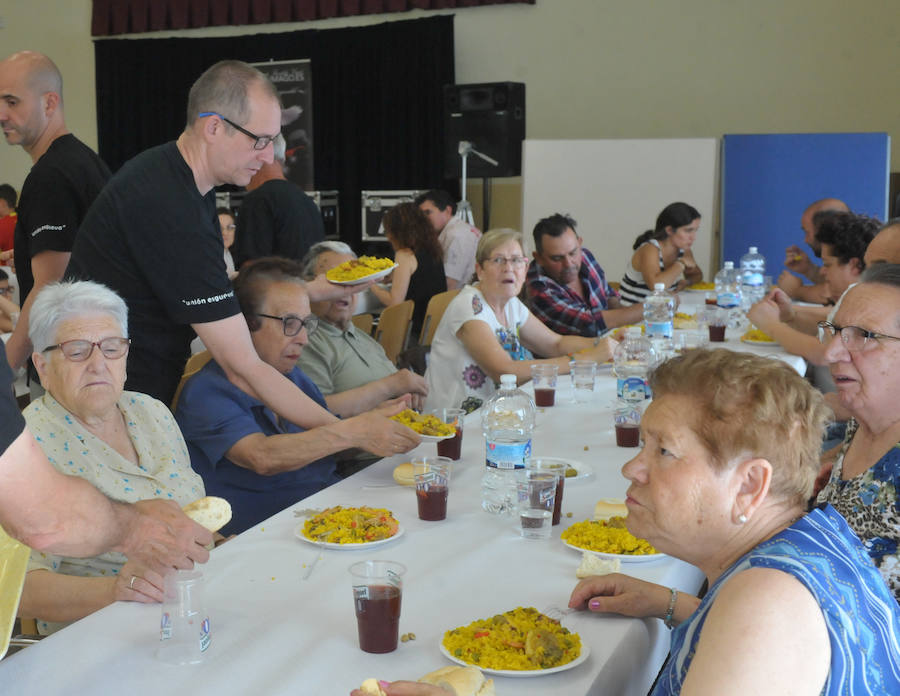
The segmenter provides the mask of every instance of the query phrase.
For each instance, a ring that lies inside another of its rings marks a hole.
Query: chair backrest
[[[386,308],[381,313],[376,331],[375,338],[383,348],[387,356],[392,362],[396,362],[398,356],[405,347],[410,329],[414,305],[413,300],[408,300]]]
[[[373,315],[369,313],[352,315],[351,320],[356,328],[370,336],[372,335],[373,321]]]
[[[436,329],[446,309],[450,302],[459,292],[461,288],[457,288],[433,295],[428,303],[419,340],[420,345],[425,346],[430,346],[432,342]]]
[[[174,395],[171,405],[172,412],[175,411],[180,395],[185,384],[188,379],[202,368],[212,357],[208,350],[203,351],[191,356],[186,363],[184,372]]]

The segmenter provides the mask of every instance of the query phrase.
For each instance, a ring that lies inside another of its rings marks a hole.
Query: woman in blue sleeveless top
[[[644,449],[622,469],[631,483],[626,501],[628,529],[664,552],[698,566],[706,574],[710,588],[703,600],[623,575],[598,576],[581,581],[570,598],[570,606],[643,617],[658,616],[673,629],[670,656],[652,694],[670,694],[895,694],[900,693],[900,609],[861,543],[844,520],[829,504],[804,514],[819,465],[819,446],[828,411],[820,394],[782,362],[721,349],[713,351],[693,351],[663,364],[650,377],[654,397],[641,422]]]

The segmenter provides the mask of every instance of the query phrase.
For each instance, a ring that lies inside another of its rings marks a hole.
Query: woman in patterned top
[[[900,265],[877,263],[866,270],[860,281],[845,294],[831,322],[821,322],[819,334],[825,345],[825,356],[841,402],[851,415],[844,441],[826,484],[817,497],[819,503],[828,502],[842,514],[860,538],[896,598],[900,603],[900,502],[897,497],[900,486],[900,366]]]
[[[818,469],[822,433],[829,414],[822,395],[781,361],[721,349],[713,351],[695,350],[661,364],[649,378],[654,397],[641,422],[644,449],[622,469],[629,481],[627,527],[633,534],[648,540],[659,550],[700,567],[710,585],[703,599],[620,574],[592,577],[580,582],[571,596],[569,606],[642,617],[658,616],[672,629],[670,656],[652,694],[719,694],[816,695],[900,693],[900,609],[848,522],[829,504],[805,513]]]
[[[191,468],[189,456],[179,428],[165,405],[141,393],[123,392],[128,346],[127,308],[121,298],[106,287],[92,282],[73,282],[48,285],[37,295],[30,314],[29,336],[37,352],[31,355],[46,393],[28,406],[24,414],[29,428],[53,466],[64,474],[83,477],[112,499],[128,502],[154,498],[172,500],[180,507],[205,495],[202,480]],[[19,608],[19,616],[37,618],[40,632],[46,634],[118,600],[155,602],[163,600],[163,577],[115,551],[87,559],[70,558],[33,551]]]
[[[459,407],[465,400],[474,399],[481,403],[493,394],[502,374],[514,374],[520,384],[531,379],[530,366],[536,363],[556,364],[560,374],[568,374],[572,355],[602,363],[611,357],[614,343],[611,339],[560,335],[545,326],[518,298],[524,282],[528,260],[523,253],[521,232],[509,229],[496,229],[482,235],[477,247],[475,268],[478,282],[464,287],[448,306],[435,332],[426,373],[428,387],[427,408]],[[533,354],[547,357],[533,360]]]

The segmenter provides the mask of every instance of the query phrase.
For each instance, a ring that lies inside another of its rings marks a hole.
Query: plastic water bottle
[[[741,278],[738,270],[735,270],[733,261],[726,261],[723,268],[716,274],[715,279],[717,305],[728,312],[727,326],[734,328],[740,327],[743,323]]]
[[[647,380],[649,370],[656,364],[658,356],[650,340],[642,335],[639,327],[631,327],[626,330],[624,339],[619,343],[614,352],[614,369],[617,380],[617,398],[629,401],[641,401],[652,398]]]
[[[757,247],[751,245],[747,254],[741,257],[740,264],[743,306],[745,311],[751,306],[765,297],[765,258],[758,251]]]
[[[482,508],[493,514],[511,514],[517,505],[516,470],[525,469],[530,461],[532,448],[532,434],[534,430],[536,407],[529,395],[516,388],[516,375],[503,374],[500,389],[483,405],[482,424],[486,447],[486,466],[482,484]]]
[[[673,325],[675,309],[675,301],[673,296],[667,292],[664,284],[656,283],[652,294],[644,298],[643,313],[646,335],[653,345],[658,354],[665,355],[670,351],[673,334]]]

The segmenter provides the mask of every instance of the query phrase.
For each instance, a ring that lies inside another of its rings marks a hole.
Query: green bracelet
[[[670,600],[667,611],[664,618],[664,623],[666,627],[670,629],[674,628],[673,620],[673,616],[677,600],[678,591],[673,586],[670,590]]]

